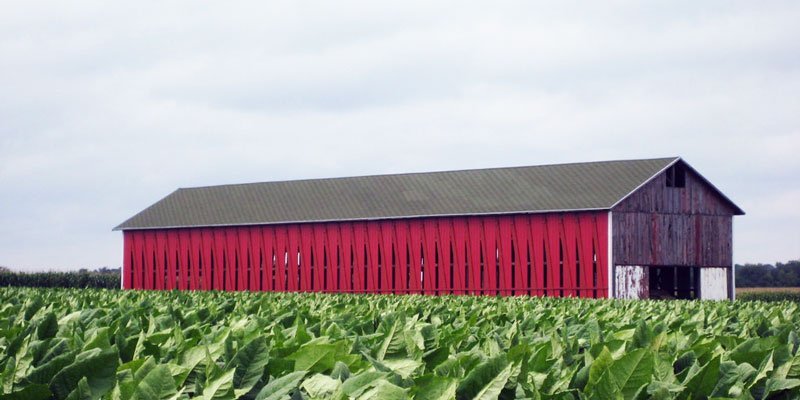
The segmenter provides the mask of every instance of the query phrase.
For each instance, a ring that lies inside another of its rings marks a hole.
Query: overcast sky
[[[800,1],[529,2],[492,1],[476,7],[463,2],[401,1],[138,2],[4,1],[0,18],[0,264],[24,270],[92,268],[121,265],[122,234],[110,229],[179,187],[290,179],[671,156],[680,155],[748,213],[735,219],[734,262],[777,262],[800,257]]]

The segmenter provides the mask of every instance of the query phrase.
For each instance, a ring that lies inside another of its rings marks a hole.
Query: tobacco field
[[[0,399],[260,399],[560,399],[725,399],[800,398],[800,313],[796,302],[619,301],[517,297],[335,295],[327,294],[111,291],[103,290],[0,288]]]

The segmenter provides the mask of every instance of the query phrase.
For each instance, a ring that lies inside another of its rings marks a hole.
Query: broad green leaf
[[[92,394],[92,392],[86,377],[82,377],[78,383],[76,388],[67,396],[66,400],[91,400],[95,398]]]
[[[456,396],[456,390],[458,386],[458,380],[453,378],[437,376],[435,375],[426,375],[414,381],[416,392],[415,390],[414,399],[419,400],[445,400],[454,399]]]
[[[654,358],[650,350],[645,348],[632,351],[618,360],[613,361],[603,374],[601,374],[593,388],[592,396],[600,398],[617,398],[632,399],[639,389],[646,385],[651,381],[654,368]]]
[[[298,387],[299,383],[307,373],[307,371],[296,371],[270,381],[261,389],[256,397],[256,400],[278,400],[288,396],[290,393]]]
[[[168,399],[176,393],[175,383],[170,370],[167,366],[162,364],[150,369],[147,373],[138,383],[135,390],[135,398],[140,400],[153,399]]]
[[[205,400],[220,399],[228,399],[233,398],[233,379],[235,370],[230,370],[208,381],[205,386],[202,393],[202,398]]]
[[[397,386],[385,380],[379,380],[372,388],[364,392],[356,398],[359,400],[400,400],[408,398],[407,390]]]
[[[316,374],[303,381],[301,387],[313,398],[327,398],[333,396],[339,389],[341,385],[340,381],[321,374]]]
[[[93,349],[77,355],[74,362],[64,368],[54,376],[50,384],[50,389],[56,399],[65,399],[77,386],[79,381],[85,377],[94,399],[110,391],[114,384],[115,373],[120,360],[115,347],[105,349]]]
[[[36,384],[32,384],[11,393],[0,394],[0,400],[46,400],[51,398],[51,393],[49,389],[46,385]]]
[[[269,354],[266,340],[262,337],[257,337],[249,342],[238,351],[226,367],[228,369],[235,368],[235,373],[233,382],[235,394],[237,398],[249,392],[260,380],[264,373],[264,369],[269,360]]]
[[[504,355],[500,355],[478,365],[461,381],[457,389],[458,398],[483,399],[496,399],[511,376],[514,364],[509,363]]]
[[[709,396],[714,389],[719,379],[721,362],[720,357],[716,357],[702,367],[698,368],[695,372],[690,374],[684,384],[686,388],[680,398],[701,398]]]

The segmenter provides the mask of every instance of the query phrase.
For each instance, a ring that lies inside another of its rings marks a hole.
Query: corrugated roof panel
[[[552,165],[337,178],[241,184],[179,189],[121,224],[116,229],[142,229],[174,227],[267,224],[298,222],[400,218],[425,216],[524,213],[573,210],[608,209],[679,158],[596,162]]]

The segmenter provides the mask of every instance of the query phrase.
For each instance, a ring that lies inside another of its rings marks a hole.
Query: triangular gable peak
[[[625,212],[671,213],[717,215],[744,215],[744,211],[737,206],[686,162],[679,158],[672,163],[612,207],[612,211]]]

